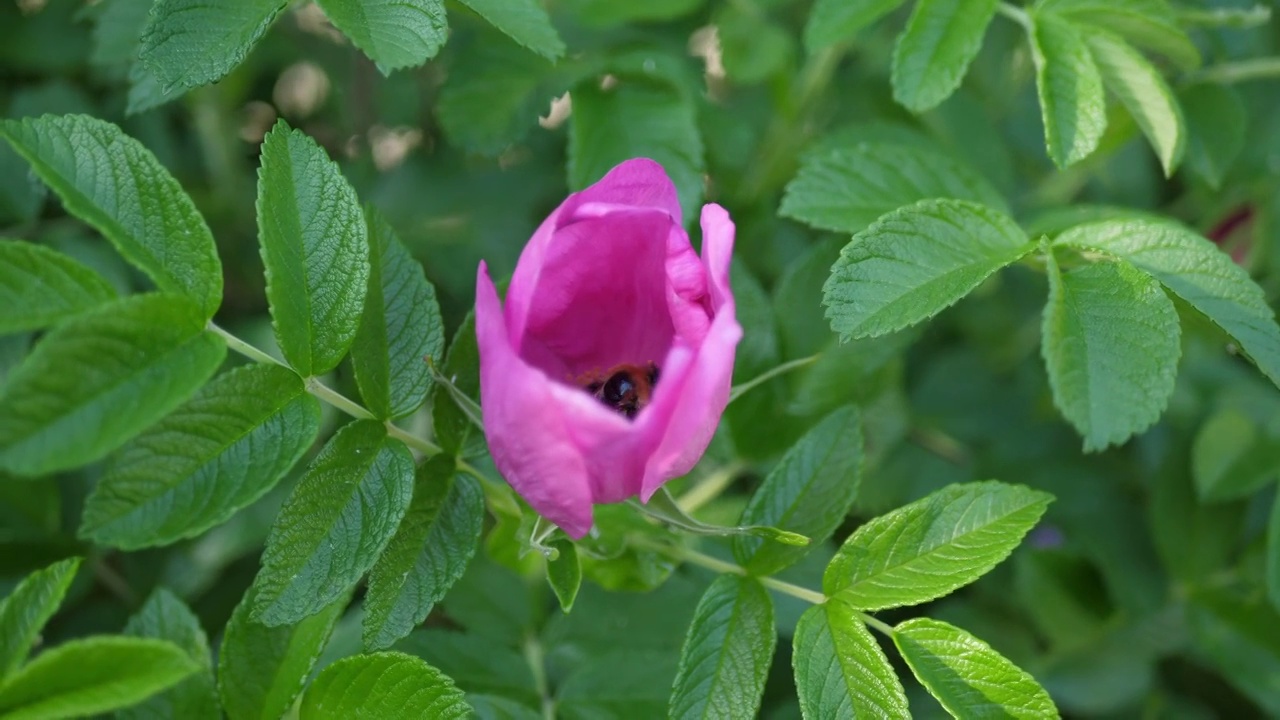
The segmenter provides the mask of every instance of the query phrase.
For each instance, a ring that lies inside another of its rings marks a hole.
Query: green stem
[[[357,419],[375,419],[374,415],[367,409],[333,389],[325,385],[316,376],[304,379],[307,392],[324,402]],[[276,364],[284,367],[288,366],[255,346],[241,339],[210,321],[207,328],[222,339],[230,349],[258,362]],[[385,425],[389,436],[399,439],[407,445],[429,456],[443,452],[440,447],[426,439],[411,434],[386,420]]]
[[[743,463],[731,463],[711,473],[677,500],[677,504],[685,513],[693,513],[720,495],[727,486],[731,484],[744,467]]]
[[[752,389],[778,376],[813,363],[818,359],[820,355],[817,354],[781,364],[739,385],[733,387],[730,392],[729,399],[730,403]]]
[[[1020,25],[1029,32],[1032,30],[1033,26],[1030,16],[1021,8],[1007,2],[1000,2],[997,6],[997,12]]]
[[[654,545],[655,549],[660,549],[674,558],[723,574],[749,575],[745,568],[687,548],[666,546],[659,548]],[[827,598],[819,592],[770,577],[762,577],[758,580],[765,586],[783,594],[798,598],[812,604],[823,604]]]
[[[1280,78],[1280,57],[1266,57],[1221,64],[1207,67],[1188,76],[1183,84],[1187,85],[1201,83],[1231,84],[1252,80]]]
[[[524,656],[533,676],[536,690],[541,700],[542,717],[546,720],[555,720],[556,716],[555,703],[549,692],[549,686],[545,669],[544,655],[541,644],[535,635],[530,634],[526,636],[522,647]]]

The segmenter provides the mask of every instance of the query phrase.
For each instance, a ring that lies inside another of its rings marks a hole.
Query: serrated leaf
[[[209,84],[222,78],[244,59],[287,4],[287,0],[157,0],[141,40],[140,57],[157,79],[164,94],[172,94],[178,90]]]
[[[1072,24],[1050,13],[1038,13],[1032,16],[1031,44],[1036,73],[1036,83],[1049,156],[1058,167],[1064,168],[1088,156],[1096,149],[1106,127],[1105,96],[1101,74],[1079,29]]]
[[[985,481],[952,485],[864,524],[846,540],[824,572],[823,585],[825,595],[837,596],[860,610],[874,610],[918,604],[941,597],[977,579],[1007,557],[1042,515],[1053,496],[1021,486]]]
[[[1099,222],[1078,226],[1058,235],[1053,244],[1083,248],[1103,252],[1125,260],[1141,270],[1150,274],[1232,336],[1272,382],[1280,385],[1280,329],[1262,291],[1241,267],[1209,241],[1196,233],[1171,221],[1133,219]]]
[[[961,299],[991,274],[1025,255],[1033,247],[1019,227],[1004,214],[975,203],[956,200],[924,200],[886,215],[855,236],[843,250],[823,288],[826,316],[834,330],[844,339],[883,335],[925,320]]]
[[[98,306],[116,297],[115,291],[109,283],[94,271],[68,256],[46,247],[27,242],[0,239],[0,335],[40,329]]]
[[[10,678],[0,689],[0,716],[8,720],[50,720],[79,717],[106,712],[131,705],[173,685],[200,669],[177,645],[161,640],[116,636],[100,636],[70,641],[43,653]]]
[[[108,67],[127,66],[135,60],[141,31],[145,24],[152,4],[143,0],[107,0],[94,6],[95,11],[92,35],[93,46],[89,58],[91,64]]]
[[[825,542],[840,524],[855,500],[861,481],[861,466],[863,458],[863,442],[860,412],[851,406],[834,411],[807,432],[770,472],[743,512],[739,524],[746,526],[771,526],[810,537],[810,546],[798,547],[767,540],[754,535],[734,535],[733,540],[734,554],[739,563],[758,576],[771,575],[803,558],[811,548]]]
[[[836,597],[812,607],[800,617],[794,634],[792,661],[802,715],[807,720],[839,720],[859,718],[911,718],[905,692],[886,656],[854,608]]]
[[[918,0],[904,31],[899,37],[894,50],[891,80],[895,100],[914,112],[921,113],[936,106],[946,99],[960,86],[969,65],[981,48],[986,29],[995,14],[998,0]]]
[[[759,706],[776,642],[772,602],[764,588],[755,578],[721,574],[711,585],[698,603],[681,654],[679,667],[671,694],[668,716],[673,719],[704,718],[746,718],[755,716]]]
[[[9,377],[0,394],[0,466],[19,475],[38,475],[79,466],[97,460],[171,411],[204,383],[225,357],[226,346],[206,329],[203,314],[191,301],[177,295],[153,294],[125,298],[71,319],[49,332]]]
[[[1061,273],[1052,252],[1045,253],[1050,291],[1043,315],[1041,348],[1056,406],[1084,437],[1084,451],[1097,451],[1122,442],[1155,423],[1172,395],[1181,351],[1179,318],[1173,304],[1153,278],[1125,262],[1099,262]]]
[[[412,455],[402,442],[388,437],[384,426],[374,421],[356,421],[344,427],[326,444],[281,509],[267,541],[255,587],[254,619],[269,625],[291,624],[314,614],[347,592],[374,564],[395,533],[410,504],[413,490],[414,470]]]
[[[320,407],[294,372],[276,365],[260,364],[239,367],[214,379],[177,410],[122,448],[110,460],[102,478],[86,502],[79,535],[106,546],[130,549],[169,544],[183,538],[193,537],[219,524],[269,491],[312,445],[319,430]]]
[[[167,640],[183,650],[198,667],[198,671],[178,684],[134,706],[117,712],[116,720],[218,720],[222,717],[219,709],[208,642],[198,619],[180,599],[164,588],[157,588],[139,611],[131,617],[124,630],[126,635]]]
[[[345,658],[327,667],[312,683],[303,699],[299,714],[300,720],[377,720],[394,717],[413,717],[443,720],[460,720],[471,716],[471,709],[467,704],[464,695],[449,678],[419,658],[399,652],[382,652],[368,655]]]
[[[894,627],[893,640],[914,674],[931,694],[955,717],[1006,717],[1030,720],[1038,719],[1055,720],[1060,716],[1048,694],[1033,678],[980,640],[966,632],[947,623],[926,618],[915,618]]]
[[[364,607],[364,645],[367,650],[384,649],[406,635],[426,618],[434,606],[463,574],[477,548],[485,515],[483,491],[471,476],[456,471],[454,458],[439,454],[425,462],[417,469],[411,505],[394,536],[370,572]]]
[[[604,90],[594,80],[576,87],[572,90],[573,112],[570,124],[568,173],[570,186],[577,191],[593,183],[620,162],[635,157],[648,157],[661,164],[678,190],[684,215],[689,219],[695,218],[703,193],[703,146],[690,101],[675,89],[664,84],[625,77],[613,88]]]
[[[80,558],[71,558],[53,564],[26,576],[0,604],[0,686],[24,661],[44,625],[57,610],[81,562]]]
[[[857,233],[885,214],[923,199],[948,198],[974,201],[1002,211],[1006,209],[1003,197],[978,173],[963,162],[926,148],[895,144],[860,144],[853,148],[841,147],[805,156],[797,176],[788,185],[778,214],[824,229],[847,233]]]
[[[371,207],[366,209],[370,260],[369,285],[360,326],[351,349],[351,357],[360,391],[367,407],[377,418],[386,419],[401,417],[413,413],[424,402],[431,386],[431,362],[440,367],[444,358],[444,328],[434,288],[426,278],[422,266],[409,254],[388,222]]]
[[[252,620],[253,592],[252,587],[237,606],[225,630],[219,652],[217,680],[223,707],[229,720],[279,720],[293,705],[348,601],[345,595],[315,614],[292,625],[269,627]]]
[[[1182,158],[1186,136],[1181,108],[1173,93],[1157,69],[1136,50],[1124,41],[1104,31],[1094,30],[1084,36],[1106,87],[1120,100],[1148,139],[1159,158],[1166,177],[1171,176]]]
[[[558,552],[558,556],[547,563],[547,578],[564,614],[571,611],[580,588],[583,574],[581,560],[575,544],[566,539],[560,539],[551,544]]]
[[[318,4],[331,22],[385,73],[398,69],[420,65],[436,55],[448,38],[448,27],[443,0],[316,0]]]
[[[83,115],[47,116],[0,122],[0,132],[31,165],[36,174],[60,197],[66,211],[92,226],[115,245],[124,258],[145,272],[162,291],[186,295],[197,303],[206,319],[212,316],[222,300],[222,268],[210,230],[187,194],[151,152],[110,123]]]
[[[355,193],[336,165],[312,139],[281,121],[266,136],[262,145],[257,206],[261,251],[267,275],[267,293],[279,348],[294,369],[305,377],[322,374],[334,368],[350,348],[360,324],[370,271],[366,224]]]
[[[860,30],[893,11],[902,4],[903,0],[817,0],[813,5],[804,30],[804,44],[809,53],[813,54],[831,45],[851,39]]]
[[[1244,146],[1248,113],[1239,94],[1233,87],[1212,83],[1204,83],[1180,89],[1178,93],[1178,103],[1184,109],[1188,136],[1186,155],[1187,165],[1213,189],[1219,188]]]
[[[537,118],[547,110],[549,100],[555,93],[543,85],[554,77],[555,67],[546,60],[495,36],[479,38],[467,47],[464,61],[451,68],[435,108],[440,125],[451,141],[475,152],[488,155],[498,155],[512,144],[523,140],[530,130],[537,127]]]
[[[551,22],[550,18],[539,0],[459,0],[463,5],[467,6],[517,43],[535,53],[550,60],[555,60],[563,56],[566,48]]]
[[[1086,35],[1098,29],[1117,34],[1135,46],[1164,56],[1184,71],[1193,70],[1201,64],[1200,53],[1195,44],[1182,27],[1176,14],[1166,0],[1041,0],[1036,7],[1040,10],[1049,11],[1082,26]]]

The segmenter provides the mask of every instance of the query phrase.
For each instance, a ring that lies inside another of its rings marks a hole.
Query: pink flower
[[[684,230],[675,188],[660,165],[649,159],[632,159],[617,166],[596,184],[569,197],[542,223],[521,254],[502,307],[484,262],[477,275],[476,328],[480,359],[481,401],[486,436],[495,464],[510,484],[535,510],[576,539],[586,534],[592,525],[592,506],[638,495],[646,502],[666,480],[688,473],[706,450],[728,400],[735,350],[741,335],[728,276],[735,229],[725,209],[711,203],[702,209],[703,253],[697,257]],[[634,378],[637,392],[618,397],[628,377]],[[657,376],[646,402],[644,389],[652,370]],[[632,366],[628,374],[613,376],[618,366]]]

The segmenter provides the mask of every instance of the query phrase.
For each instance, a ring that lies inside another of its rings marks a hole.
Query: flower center
[[[653,361],[644,366],[632,365],[619,365],[602,374],[596,375],[585,384],[584,388],[606,406],[630,419],[634,419],[639,410],[648,404],[659,377],[659,370]]]

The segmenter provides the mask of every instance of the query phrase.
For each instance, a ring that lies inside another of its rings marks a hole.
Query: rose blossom
[[[476,321],[484,429],[495,464],[510,484],[536,511],[577,539],[591,528],[593,504],[618,502],[637,495],[646,502],[665,481],[688,472],[706,450],[728,400],[736,346],[741,336],[728,276],[735,228],[724,208],[710,203],[702,209],[703,251],[699,259],[684,230],[676,190],[659,163],[635,158],[618,165],[597,183],[568,197],[540,226],[521,253],[503,307],[483,261],[477,275]],[[657,377],[647,402],[631,418],[603,400],[598,389],[618,366],[649,368],[651,362]]]

